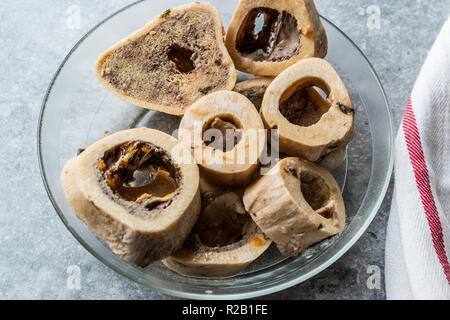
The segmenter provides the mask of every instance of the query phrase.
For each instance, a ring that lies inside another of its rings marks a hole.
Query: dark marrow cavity
[[[251,101],[258,111],[262,108],[261,107],[264,95],[267,88],[267,86],[261,86],[259,87],[255,87],[247,89],[241,90],[236,90],[235,88],[235,91],[245,96]]]
[[[240,141],[242,137],[240,130],[241,126],[238,120],[234,119],[234,117],[230,115],[221,115],[214,118],[207,122],[203,132],[203,140],[207,146],[217,150],[221,150],[225,152],[231,151]]]
[[[132,202],[146,209],[151,210],[162,205],[168,206],[176,195],[177,191],[180,187],[182,178],[179,170],[174,164],[170,156],[163,150],[149,143],[138,141],[132,141],[116,146],[105,152],[104,156],[99,161],[98,168],[100,172],[99,178],[103,180],[114,196],[123,201]]]
[[[168,59],[174,63],[175,63],[177,69],[182,73],[188,73],[194,70],[195,68],[194,62],[192,60],[194,53],[193,51],[179,46],[175,44],[171,46],[170,45],[167,55],[168,55]]]
[[[302,171],[300,177],[301,190],[304,197],[313,210],[318,211],[323,217],[328,219],[332,217],[333,213],[332,208],[326,208],[330,201],[331,192],[329,187],[323,178],[311,172],[306,172]]]
[[[331,105],[327,99],[328,93],[328,89],[322,90],[327,87],[315,80],[309,80],[308,82],[301,84],[294,84],[283,93],[279,103],[279,110],[283,117],[293,124],[298,126],[307,127],[311,126],[319,122],[323,115],[329,111]]]
[[[267,61],[276,62],[288,60],[298,54],[300,46],[301,31],[298,26],[298,21],[291,14],[286,11],[279,12],[277,10],[265,7],[260,7],[251,10],[244,19],[236,37],[236,49],[243,55],[255,61]]]
[[[235,192],[228,192],[220,195],[214,194],[208,194],[204,195],[204,200],[202,204],[203,209],[191,235],[196,239],[198,245],[202,246],[204,250],[217,250],[226,248],[230,249],[238,247],[251,236],[256,232],[256,226],[244,209],[241,198]]]

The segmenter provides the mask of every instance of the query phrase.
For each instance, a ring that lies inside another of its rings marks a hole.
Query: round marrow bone
[[[280,151],[293,156],[300,156],[314,162],[326,155],[340,148],[344,148],[352,139],[354,135],[354,110],[345,85],[331,65],[323,59],[311,58],[300,61],[280,74],[271,84],[265,94],[261,111],[261,116],[267,129],[278,128]],[[309,90],[313,85],[322,89],[328,96],[325,104],[319,101],[320,94],[316,91]],[[294,102],[298,101],[298,95],[304,96],[305,106],[299,106]]]
[[[241,94],[229,91],[222,91],[210,94],[193,104],[186,112],[180,124],[180,142],[192,150],[196,161],[199,165],[203,177],[211,183],[232,187],[245,186],[251,181],[258,168],[258,162],[265,145],[265,133],[263,124],[257,111],[251,102]]]
[[[181,249],[162,262],[170,269],[184,275],[198,277],[229,277],[238,274],[249,264],[256,259],[270,246],[271,242],[261,232],[246,212],[242,204],[242,197],[233,191],[228,191],[223,193],[207,192],[203,194],[202,212],[192,232]]]
[[[325,30],[321,22],[313,0],[241,0],[233,16],[227,33],[226,46],[238,70],[257,75],[276,76],[292,64],[304,58],[317,57],[324,58],[327,53],[327,38]],[[263,27],[258,26],[257,20],[263,20]]]
[[[318,161],[314,161],[326,169],[331,172],[336,169],[344,162],[346,155],[347,145],[343,145],[335,150],[321,157]],[[314,105],[320,117],[329,110],[329,105],[328,101],[321,96],[318,91],[311,87],[305,89],[307,93]]]
[[[260,110],[262,103],[264,95],[268,87],[273,80],[273,78],[269,77],[260,77],[262,78],[257,78],[249,80],[244,81],[237,83],[233,91],[237,92],[247,97],[254,105],[258,111]]]
[[[101,83],[120,98],[135,105],[176,115],[182,115],[191,104],[208,93],[220,90],[231,90],[234,86],[236,79],[236,73],[234,65],[225,47],[223,40],[223,28],[221,18],[216,8],[209,4],[193,3],[168,10],[136,32],[106,51],[98,60],[95,67],[96,74]]]
[[[297,158],[286,158],[279,162],[270,172],[248,187],[245,192],[243,200],[246,209],[254,221],[269,238],[276,243],[281,253],[287,256],[296,256],[310,246],[342,231],[345,224],[345,209],[343,199],[337,183],[328,171],[316,164]]]
[[[180,147],[175,139],[164,133],[151,129],[143,128],[122,131],[104,138],[92,145],[83,152],[68,162],[62,172],[61,181],[66,198],[78,217],[102,239],[110,246],[114,253],[126,261],[142,267],[168,256],[179,249],[194,225],[200,212],[199,171],[192,159],[181,158],[171,151]],[[189,156],[189,152],[184,152],[183,157]]]
[[[237,92],[247,97],[255,106],[259,110],[260,110],[265,92],[273,80],[271,77],[261,77],[237,83],[233,91]],[[317,163],[331,172],[340,166],[344,162],[346,154],[346,145],[320,158],[316,163]],[[318,109],[319,114],[321,115],[329,109],[329,104],[313,87],[304,89],[309,96],[314,104],[314,107]]]
[[[317,163],[324,168],[331,172],[341,166],[341,165],[344,161],[346,156],[347,149],[346,147],[342,147],[332,152],[323,157],[316,162]]]

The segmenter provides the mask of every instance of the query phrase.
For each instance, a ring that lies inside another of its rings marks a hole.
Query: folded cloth
[[[387,232],[385,264],[386,289],[387,299],[450,299],[450,266],[449,262],[450,252],[450,18],[449,18],[429,54],[415,85],[396,139],[395,166],[395,189]]]

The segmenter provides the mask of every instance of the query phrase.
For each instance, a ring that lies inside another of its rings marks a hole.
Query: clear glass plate
[[[160,263],[155,263],[144,269],[128,264],[113,254],[109,247],[78,219],[66,201],[60,183],[60,173],[64,165],[78,150],[103,137],[106,131],[110,133],[129,128],[146,126],[164,131],[170,134],[178,127],[179,118],[161,113],[150,111],[125,103],[106,90],[97,80],[93,71],[94,63],[101,53],[145,24],[164,10],[186,3],[180,0],[139,1],[119,11],[96,26],[75,46],[61,64],[49,88],[43,104],[39,121],[38,148],[42,176],[50,198],[57,212],[67,227],[84,247],[106,265],[132,280],[165,293],[181,297],[203,299],[227,299],[250,298],[272,293],[292,286],[308,279],[328,267],[348,250],[364,232],[378,211],[388,186],[393,166],[393,125],[389,105],[382,86],[374,70],[365,56],[347,36],[330,22],[322,18],[329,38],[329,53],[326,59],[333,65],[340,74],[347,86],[356,110],[356,136],[353,142],[349,145],[345,164],[333,173],[343,191],[347,212],[347,223],[344,231],[339,235],[316,245],[295,258],[284,258],[272,247],[238,276],[225,279],[204,279],[184,277],[169,270]],[[218,8],[227,27],[236,5],[235,1],[217,1],[209,1]],[[239,79],[245,79],[249,75],[240,74]]]

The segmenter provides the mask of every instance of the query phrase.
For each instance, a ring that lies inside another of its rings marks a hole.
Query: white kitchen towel
[[[423,67],[415,85],[396,139],[395,166],[395,189],[387,232],[385,270],[387,299],[450,299],[450,266],[449,262],[450,252],[450,17],[432,48]]]

